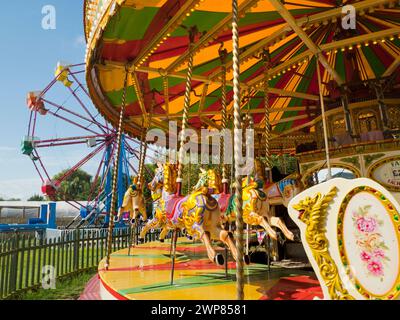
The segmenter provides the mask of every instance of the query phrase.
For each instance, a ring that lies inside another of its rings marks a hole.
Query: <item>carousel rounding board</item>
[[[375,163],[369,168],[368,177],[374,180],[379,182],[386,188],[390,191],[396,192],[400,192],[400,156],[391,156],[393,157],[388,157],[381,160]]]
[[[365,178],[350,180],[337,178],[315,186],[296,196],[289,204],[289,213],[291,217],[300,228],[302,241],[309,259],[320,282],[325,299],[390,300],[400,298],[400,206],[391,193],[375,181]]]

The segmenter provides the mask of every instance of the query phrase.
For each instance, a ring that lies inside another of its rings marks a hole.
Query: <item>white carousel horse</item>
[[[374,299],[400,299],[400,206],[391,193],[379,184],[372,180],[364,178],[350,180],[336,178],[310,188],[295,197],[289,204],[289,213],[291,217],[300,228],[302,242],[308,257],[317,276],[323,291],[324,299],[341,300],[348,299],[367,300]]]

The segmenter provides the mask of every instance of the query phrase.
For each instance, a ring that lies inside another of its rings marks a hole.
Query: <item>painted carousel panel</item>
[[[399,219],[400,206],[390,192],[373,180],[363,178],[352,180],[337,178],[315,186],[296,196],[289,204],[289,214],[300,228],[302,241],[309,259],[319,280],[324,293],[324,299],[386,299],[400,299],[400,223]]]

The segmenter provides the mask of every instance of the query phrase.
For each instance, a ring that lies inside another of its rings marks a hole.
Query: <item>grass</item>
[[[17,271],[17,287],[20,288],[28,287],[35,284],[40,283],[42,266],[46,265],[52,265],[54,255],[55,268],[57,265],[56,272],[59,276],[70,273],[74,271],[73,260],[74,253],[72,248],[64,248],[64,250],[56,248],[51,250],[47,249],[47,254],[46,261],[44,261],[44,249],[32,249],[28,252],[19,252]],[[100,249],[97,253],[97,248],[91,248],[81,247],[78,251],[78,269],[87,269],[92,267],[96,267],[99,261],[105,253],[105,245],[102,254]],[[1,259],[0,268],[0,275],[5,276],[3,273],[9,274],[11,266],[10,263],[7,271],[5,261]],[[35,255],[35,261],[32,259]],[[39,259],[39,250],[40,254],[40,262]],[[2,281],[1,276],[0,281]]]
[[[13,298],[19,300],[77,300],[80,296],[89,280],[97,273],[94,269],[93,271],[89,271],[80,273],[74,276],[69,277],[62,280],[57,280],[56,285],[56,289],[50,290],[52,289],[46,290],[42,288],[29,290]]]
[[[75,276],[77,271],[83,272],[97,267],[98,263],[105,254],[106,250],[105,239],[94,240],[96,241],[88,240],[76,247],[76,243],[73,241],[67,245],[61,245],[53,244],[46,248],[33,246],[31,239],[25,244],[25,250],[19,249],[14,257],[18,256],[18,264],[11,254],[6,253],[7,249],[0,253],[0,298],[7,298],[10,293],[13,297],[11,283],[15,283],[15,287],[14,296],[18,292],[27,288],[31,288],[40,285],[42,274],[42,267],[46,265],[53,265],[56,269],[56,273],[58,277],[70,277]],[[10,281],[12,270],[16,273],[16,282]],[[120,246],[115,245],[114,249],[121,249],[125,246],[120,242]],[[70,292],[66,288],[65,292]],[[78,294],[83,290],[78,290]],[[46,260],[44,258],[46,252]],[[78,253],[77,257],[74,253]],[[71,284],[72,288],[75,285]]]

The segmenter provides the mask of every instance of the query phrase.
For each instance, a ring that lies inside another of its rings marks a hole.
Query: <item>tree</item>
[[[92,176],[83,170],[79,169],[74,172],[65,180],[60,184],[59,189],[57,193],[56,200],[59,201],[86,201],[88,200],[91,187],[92,183]],[[64,175],[68,170],[64,170],[58,174],[53,177],[53,180],[56,181]]]
[[[46,200],[43,196],[36,194],[32,196],[26,201],[46,201]]]

